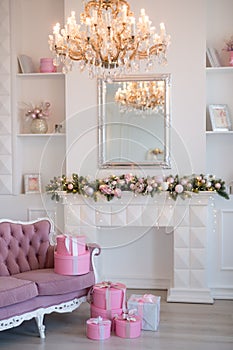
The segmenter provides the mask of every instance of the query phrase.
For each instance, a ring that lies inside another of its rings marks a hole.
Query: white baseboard
[[[158,279],[145,276],[141,276],[123,275],[125,276],[113,274],[109,275],[100,275],[99,281],[105,281],[120,282],[125,284],[128,289],[155,289],[168,290],[168,301],[178,302],[182,302],[207,303],[213,303],[213,299],[218,299],[233,300],[233,287],[211,287],[207,290],[204,291],[202,290],[189,291],[184,289],[182,290],[170,289],[171,283],[170,279]]]
[[[124,284],[129,288],[136,289],[162,289],[160,290],[168,289],[170,286],[170,280],[168,279],[158,279],[147,277],[141,277],[131,276],[123,275],[125,276],[119,275],[114,275],[102,275],[102,281],[105,281],[120,282]]]
[[[232,288],[228,287],[211,287],[211,293],[214,299],[218,299],[233,300],[233,286]]]

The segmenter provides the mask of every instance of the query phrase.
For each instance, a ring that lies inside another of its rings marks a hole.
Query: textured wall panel
[[[11,75],[10,52],[10,24],[9,17],[10,9],[9,11],[10,1],[8,0],[0,0],[0,194],[12,194],[12,139],[11,122],[12,118],[11,111]]]

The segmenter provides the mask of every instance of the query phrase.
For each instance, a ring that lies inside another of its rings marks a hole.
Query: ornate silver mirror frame
[[[134,167],[138,166],[143,167],[155,167],[170,168],[170,125],[171,121],[170,108],[170,98],[171,78],[170,74],[159,74],[147,76],[126,76],[117,78],[110,82],[100,79],[98,81],[98,111],[99,155],[99,168],[115,168]],[[153,82],[161,84],[164,88],[164,96],[163,107],[161,108],[143,110],[135,108],[126,108],[117,102],[115,97],[118,90],[126,87],[126,84],[131,83],[143,84]]]

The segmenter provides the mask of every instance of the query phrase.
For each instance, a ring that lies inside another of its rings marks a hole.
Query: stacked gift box
[[[82,275],[88,273],[90,270],[90,252],[86,248],[86,237],[82,235],[78,236],[63,235],[59,235],[55,238],[57,239],[56,250],[54,254],[54,271],[59,274],[68,275]]]
[[[88,338],[96,340],[97,339],[101,340],[110,338],[109,325],[116,335],[123,338],[138,338],[141,334],[141,330],[150,330],[157,331],[160,319],[160,301],[161,297],[155,296],[151,294],[138,295],[132,294],[126,303],[126,286],[121,283],[114,283],[104,281],[93,286],[90,299],[91,305],[91,318],[87,322],[87,334]],[[111,321],[111,325],[105,321]]]
[[[91,292],[92,296],[91,301],[91,317],[94,318],[100,316],[105,319],[113,320],[116,315],[121,315],[124,310],[125,310],[126,306],[126,286],[121,283],[113,283],[108,281],[104,281],[93,286],[93,288]]]

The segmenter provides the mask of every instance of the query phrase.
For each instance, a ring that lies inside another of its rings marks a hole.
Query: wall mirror
[[[142,166],[145,167],[155,167],[170,168],[170,93],[171,79],[170,74],[160,74],[151,76],[128,76],[117,78],[110,82],[100,79],[98,81],[98,107],[99,149],[99,168],[108,168],[112,167],[116,168]]]

